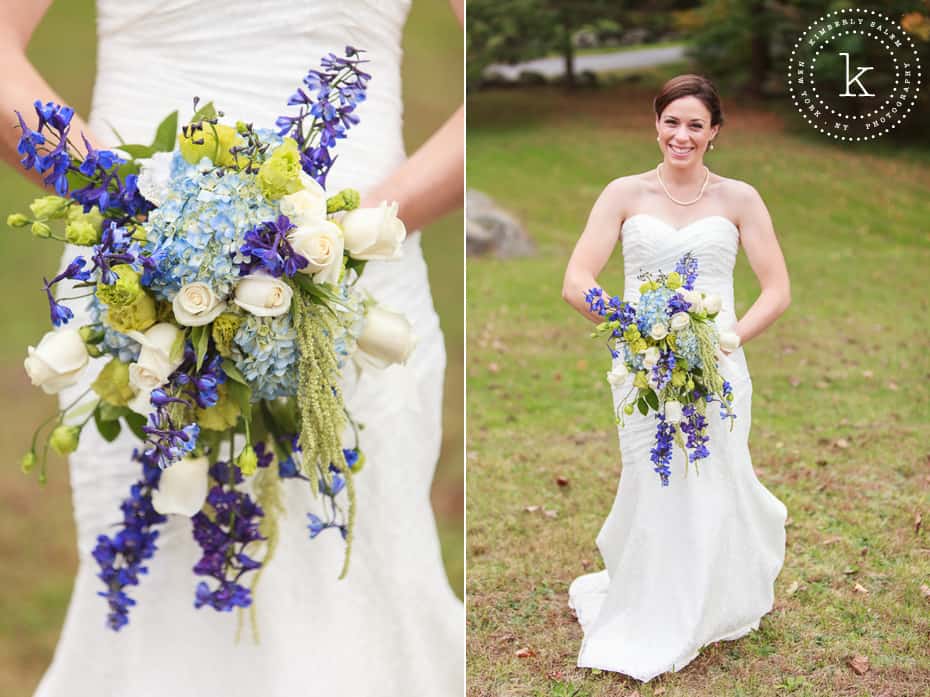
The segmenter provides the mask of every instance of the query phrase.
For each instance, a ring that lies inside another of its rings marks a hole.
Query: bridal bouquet
[[[347,572],[355,507],[353,478],[363,466],[356,423],[346,409],[339,381],[349,359],[381,367],[407,359],[415,341],[406,317],[381,307],[355,285],[368,260],[398,258],[406,232],[395,204],[360,210],[358,193],[350,188],[328,196],[324,188],[334,146],[359,120],[355,112],[370,78],[361,68],[360,52],[348,46],[343,57],[329,54],[288,100],[298,114],[280,117],[272,130],[242,122],[226,123],[210,102],[179,128],[177,111],[162,121],[151,146],[121,144],[117,151],[95,149],[82,134],[80,145],[71,130],[72,109],[52,103],[35,102],[38,124],[33,130],[18,112],[22,167],[38,171],[57,194],[35,199],[27,214],[11,214],[9,225],[87,249],[44,285],[54,329],[28,350],[25,368],[33,383],[52,394],[77,383],[92,357],[107,361],[89,389],[37,430],[22,469],[38,468],[43,482],[48,447],[63,455],[73,451],[91,420],[109,442],[127,427],[142,441],[133,454],[142,474],[122,504],[122,523],[113,535],[100,535],[94,553],[109,606],[108,625],[116,631],[128,622],[128,587],[138,583],[156,549],[157,529],[171,513],[191,517],[193,536],[204,552],[192,572],[203,579],[193,591],[194,605],[223,611],[248,607],[258,578],[274,552],[285,481],[303,483],[323,498],[321,514],[308,513],[309,538],[335,528],[347,542],[343,575]],[[75,329],[67,301],[86,301],[90,322]],[[52,295],[59,283],[69,297]],[[345,434],[352,434],[351,447],[342,447]],[[44,448],[37,438],[47,425]]]
[[[686,453],[686,475],[688,461],[696,463],[709,455],[706,412],[708,402],[719,402],[721,419],[730,419],[731,430],[735,416],[731,407],[733,397],[731,385],[719,374],[716,355],[718,347],[735,349],[739,338],[732,332],[718,332],[714,320],[721,308],[721,297],[694,290],[698,269],[697,259],[689,252],[678,261],[674,273],[641,274],[639,303],[624,302],[620,297],[605,298],[601,288],[593,288],[586,293],[586,301],[591,311],[606,318],[591,336],[608,336],[608,347],[616,363],[606,377],[612,386],[619,387],[632,375],[632,386],[617,407],[617,423],[623,424],[623,414],[632,415],[636,408],[644,416],[653,411],[657,420],[656,441],[651,458],[663,486],[668,486],[673,442]]]

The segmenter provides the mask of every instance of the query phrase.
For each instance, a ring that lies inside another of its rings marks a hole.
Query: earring
[[[709,146],[709,150],[713,150],[715,146],[713,141],[710,141]]]
[[[660,141],[660,137],[658,135],[656,138],[657,142]]]

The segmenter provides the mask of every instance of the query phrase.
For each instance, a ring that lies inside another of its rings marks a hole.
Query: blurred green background
[[[48,486],[41,490],[34,477],[19,472],[18,459],[28,449],[33,427],[57,407],[57,401],[30,385],[21,365],[27,344],[34,344],[48,328],[47,307],[41,289],[41,277],[57,269],[61,247],[42,243],[4,227],[0,234],[0,256],[10,263],[0,278],[7,340],[0,345],[0,440],[3,455],[0,474],[0,697],[20,697],[31,694],[51,659],[70,596],[76,560],[67,463],[59,458],[50,464]],[[445,335],[448,358],[445,393],[443,450],[433,487],[433,503],[440,531],[447,571],[453,588],[462,597],[464,569],[463,494],[463,224],[461,210],[424,230],[424,242],[434,299]],[[458,107],[462,98],[462,31],[446,2],[414,1],[404,36],[404,95],[406,147],[411,153]],[[95,70],[95,16],[93,0],[57,0],[43,21],[29,46],[29,56],[43,76],[84,117],[88,114]],[[0,172],[0,212],[22,210],[39,191],[13,170],[4,166]]]

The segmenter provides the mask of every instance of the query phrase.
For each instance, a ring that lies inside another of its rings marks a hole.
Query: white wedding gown
[[[139,602],[130,611],[129,624],[117,633],[105,627],[107,608],[92,551],[98,534],[109,533],[121,518],[120,505],[141,470],[129,457],[137,442],[125,431],[114,443],[105,443],[90,424],[70,461],[80,566],[54,662],[39,685],[36,697],[291,697],[319,695],[342,697],[453,697],[464,693],[464,613],[445,576],[429,494],[440,445],[445,350],[437,316],[434,311],[418,231],[408,236],[401,262],[369,262],[362,281],[383,303],[407,314],[420,341],[407,365],[366,371],[346,401],[354,416],[366,425],[360,437],[367,465],[356,478],[358,505],[352,560],[347,579],[337,581],[345,545],[335,530],[309,540],[306,513],[322,505],[299,480],[284,481],[287,511],[278,548],[255,593],[260,643],[255,643],[246,620],[240,642],[236,640],[237,614],[194,608],[194,565],[200,556],[188,518],[173,515],[163,527],[148,572],[128,593]],[[99,137],[116,145],[110,125],[128,142],[150,143],[159,120],[176,108],[183,119],[192,113],[192,96],[212,101],[232,120],[241,119],[272,129],[277,115],[296,111],[285,103],[311,67],[330,51],[340,55],[347,44],[366,50],[372,77],[367,99],[356,110],[362,122],[334,149],[338,157],[326,185],[331,192],[347,185],[363,190],[376,184],[404,159],[400,70],[401,36],[410,0],[196,0],[98,0],[98,70],[89,125]],[[84,390],[103,363],[99,360],[80,385],[61,395],[65,401]],[[86,316],[72,303],[77,327]]]
[[[784,562],[786,506],[756,479],[748,446],[751,417],[752,384],[742,347],[720,360],[721,373],[732,385],[736,418],[734,428],[718,417],[718,404],[709,404],[707,414],[710,457],[698,461],[699,476],[690,462],[684,476],[685,455],[675,446],[669,485],[664,488],[649,456],[655,442],[656,420],[654,414],[625,417],[625,427],[618,427],[623,470],[614,504],[596,540],[606,570],[577,577],[569,588],[569,601],[585,633],[577,665],[623,673],[645,682],[665,672],[679,670],[696,657],[702,646],[722,639],[736,639],[759,627],[760,618],[773,608],[775,580]],[[641,282],[636,277],[642,271],[672,271],[682,254],[690,250],[699,261],[696,289],[720,295],[723,305],[716,324],[727,331],[736,323],[732,273],[739,246],[739,229],[725,217],[708,215],[678,230],[652,215],[638,214],[627,219],[621,228],[625,278],[624,300],[637,301]],[[632,376],[612,390],[615,408],[633,383]]]

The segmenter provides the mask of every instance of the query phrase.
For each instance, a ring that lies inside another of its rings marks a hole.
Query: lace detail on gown
[[[786,507],[755,476],[748,446],[751,417],[752,382],[741,347],[721,360],[721,374],[733,384],[736,419],[733,431],[711,408],[707,413],[710,456],[700,461],[698,476],[692,463],[684,475],[685,456],[675,447],[669,487],[662,487],[649,458],[655,435],[655,417],[634,412],[618,430],[623,468],[614,504],[596,539],[606,570],[574,579],[568,598],[585,633],[577,665],[620,672],[645,682],[665,672],[679,670],[696,657],[701,647],[722,639],[735,639],[759,627],[760,618],[773,608],[774,582],[784,562]],[[735,324],[732,272],[739,246],[739,229],[725,217],[707,216],[678,229],[653,216],[640,213],[627,219],[622,226],[625,281],[624,300],[635,301],[639,296],[637,275],[644,270],[670,272],[683,254],[690,250],[699,261],[696,289],[721,295],[723,308],[715,321],[725,331]],[[632,376],[612,390],[615,408],[633,384]]]
[[[69,462],[79,549],[79,569],[65,625],[53,663],[37,690],[37,697],[101,694],[110,697],[191,697],[204,695],[289,697],[312,694],[404,696],[413,694],[443,697],[463,694],[464,613],[445,576],[429,493],[441,441],[441,401],[446,356],[439,321],[433,307],[418,231],[410,233],[400,262],[369,262],[361,283],[387,305],[407,314],[420,341],[406,365],[365,372],[347,396],[349,409],[366,427],[360,436],[368,465],[356,481],[359,505],[351,570],[344,581],[337,581],[344,550],[340,536],[324,534],[310,541],[305,514],[320,504],[298,482],[284,482],[286,511],[276,556],[264,573],[254,599],[261,642],[255,645],[247,625],[236,642],[236,616],[193,607],[198,549],[191,536],[189,519],[173,516],[162,529],[157,552],[141,585],[130,590],[138,604],[131,609],[130,624],[117,634],[105,628],[106,602],[95,594],[102,588],[91,553],[96,537],[120,519],[119,505],[140,472],[128,457],[136,444],[128,433],[107,444],[89,427]],[[178,108],[182,119],[192,112],[192,96],[214,101],[228,116],[271,128],[304,75],[326,52],[340,53],[347,43],[366,50],[372,79],[367,99],[357,110],[362,122],[336,147],[337,160],[327,182],[330,191],[349,185],[363,190],[377,183],[404,159],[399,48],[410,0],[348,0],[344,2],[269,0],[98,0],[98,68],[89,125],[108,146],[117,144],[111,126],[128,142],[150,142],[159,118]],[[80,385],[61,394],[65,401],[85,390],[103,363],[97,360]],[[74,304],[76,327],[86,315]]]

